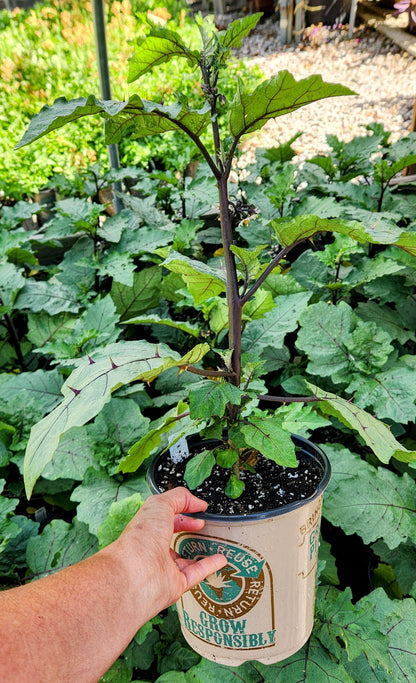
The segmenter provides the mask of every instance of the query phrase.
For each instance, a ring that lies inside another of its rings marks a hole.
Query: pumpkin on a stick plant
[[[116,388],[134,380],[151,381],[167,368],[174,367],[201,375],[201,381],[166,419],[137,443],[119,465],[119,472],[133,472],[159,447],[164,434],[174,429],[174,441],[192,433],[219,440],[220,444],[214,451],[206,450],[189,460],[186,475],[188,485],[193,489],[208,477],[217,462],[230,472],[225,492],[232,498],[238,498],[244,491],[243,471],[248,477],[254,466],[248,463],[248,454],[262,455],[285,467],[297,467],[296,450],[290,434],[284,427],[278,411],[260,411],[257,406],[259,400],[270,403],[317,402],[325,415],[332,415],[356,431],[382,462],[388,462],[391,457],[406,461],[416,458],[416,452],[406,450],[394,437],[388,427],[349,401],[309,384],[307,396],[273,396],[256,391],[256,380],[268,372],[263,361],[242,354],[243,320],[256,315],[261,318],[277,305],[262,287],[269,275],[277,270],[294,247],[323,231],[344,233],[361,242],[382,243],[391,242],[415,255],[416,241],[413,235],[378,240],[359,223],[301,215],[289,221],[277,216],[269,225],[279,246],[271,258],[263,244],[251,250],[245,247],[236,229],[238,219],[249,221],[255,210],[241,198],[231,197],[229,179],[237,149],[242,138],[262,128],[267,121],[291,112],[320,99],[354,94],[345,86],[324,82],[318,74],[298,81],[287,71],[282,71],[258,85],[252,92],[246,92],[243,82],[237,81],[234,99],[227,102],[221,92],[221,82],[230,53],[259,21],[261,13],[233,21],[226,31],[210,32],[200,25],[202,47],[198,51],[186,46],[178,33],[163,28],[152,28],[147,37],[138,39],[129,67],[129,82],[134,82],[148,71],[174,58],[185,59],[200,72],[202,101],[200,109],[193,109],[181,93],[172,104],[149,101],[134,94],[126,101],[101,101],[93,95],[68,101],[62,98],[43,108],[33,119],[17,147],[21,147],[79,118],[98,115],[104,117],[106,144],[119,143],[125,135],[133,139],[181,130],[196,146],[216,181],[223,254],[223,269],[218,268],[171,250],[160,265],[181,275],[189,292],[196,304],[211,298],[215,308],[227,311],[228,331],[226,348],[212,348],[205,341],[181,358],[167,346],[140,342],[124,342],[104,348],[96,357],[87,359],[64,383],[62,403],[33,428],[26,455],[24,470],[28,495],[56,449],[62,434],[73,426],[85,423],[97,414]],[[293,319],[292,332],[296,329],[297,316],[311,295],[307,291],[287,297],[288,307],[281,314]],[[217,369],[200,367],[207,352],[215,353]],[[214,155],[203,141],[203,134],[210,128]],[[220,120],[225,121],[226,134],[221,133]]]

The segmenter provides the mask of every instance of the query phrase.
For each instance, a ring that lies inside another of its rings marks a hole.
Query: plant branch
[[[193,366],[187,366],[186,371],[199,375],[209,377],[219,377],[217,378],[226,377],[231,377],[235,376],[235,372],[221,371],[217,371],[205,369],[200,369]]]
[[[286,247],[284,247],[270,263],[258,279],[253,285],[248,292],[247,291],[241,299],[242,306],[250,299],[263,283],[268,276],[285,256],[296,246],[304,240],[299,240],[294,242]]]
[[[319,400],[319,399],[316,395],[303,397],[279,396],[263,395],[259,395],[257,398],[260,400],[273,402],[284,403],[290,403],[299,402],[304,403],[315,402]]]

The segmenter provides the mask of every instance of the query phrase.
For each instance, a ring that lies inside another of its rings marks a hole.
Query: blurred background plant
[[[50,136],[47,140],[34,144],[28,152],[13,152],[13,145],[21,136],[32,116],[45,104],[49,105],[58,97],[84,96],[91,92],[99,93],[99,82],[90,2],[59,0],[52,0],[28,10],[15,9],[12,13],[4,10],[0,13],[0,39],[2,47],[0,65],[0,190],[3,196],[14,199],[25,194],[31,195],[47,184],[52,175],[63,173],[70,176],[96,162],[107,164],[107,154],[101,127],[94,121],[85,120]],[[185,41],[197,41],[199,34],[195,21],[187,14],[185,0],[154,0],[145,3],[141,0],[116,0],[106,3],[109,68],[112,79],[112,96],[118,100],[128,95],[126,89],[128,58],[132,51],[131,41],[145,33],[150,23],[167,24],[173,29],[180,28]],[[143,163],[154,168],[161,165],[176,170],[177,156],[190,158],[189,144],[173,133],[162,141],[150,138],[138,144],[123,144],[120,149],[121,164],[125,165]],[[144,76],[142,86],[149,100],[161,95],[167,103],[179,89],[192,99],[200,94],[198,76],[188,65],[174,61],[168,65],[161,65],[157,73]],[[235,77],[243,75],[246,83],[260,80],[260,71],[246,68],[242,62],[234,61],[230,71]],[[227,97],[229,85],[224,84],[223,91]]]

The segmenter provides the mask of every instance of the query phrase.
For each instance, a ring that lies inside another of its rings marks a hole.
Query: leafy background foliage
[[[233,193],[260,208],[257,218],[239,222],[236,253],[242,268],[259,272],[288,229],[311,229],[311,222],[299,222],[299,215],[354,221],[402,246],[375,247],[352,239],[347,232],[330,236],[312,231],[310,241],[274,272],[245,311],[243,345],[247,367],[262,363],[267,375],[256,380],[256,389],[305,393],[304,377],[327,393],[339,392],[384,420],[403,447],[401,458],[377,459],[332,411],[311,404],[300,416],[297,403],[278,409],[282,426],[319,442],[331,460],[333,475],[325,500],[314,633],[303,649],[285,661],[268,667],[252,661],[234,670],[202,660],[182,640],[174,607],[145,625],[102,681],[154,681],[166,683],[225,681],[265,682],[386,681],[403,682],[416,679],[416,627],[415,464],[402,454],[415,449],[416,388],[415,333],[416,324],[415,259],[406,249],[416,229],[416,186],[389,186],[389,180],[416,157],[415,135],[390,145],[388,132],[374,124],[363,137],[344,143],[330,136],[331,152],[297,167],[289,141],[274,150],[259,150],[245,178],[236,182]],[[212,182],[202,161],[194,178],[181,173],[190,156],[177,147],[160,170],[149,172],[132,165],[118,174],[124,184],[123,211],[112,217],[98,200],[98,190],[107,186],[113,178],[96,165],[70,177],[53,178],[58,198],[49,210],[20,193],[2,206],[0,220],[0,364],[0,574],[2,588],[17,586],[84,558],[114,540],[148,494],[144,464],[137,471],[121,473],[118,466],[135,455],[132,447],[171,415],[169,438],[175,435],[175,416],[187,406],[180,401],[189,394],[191,411],[205,419],[197,387],[199,377],[173,367],[158,375],[165,358],[179,359],[198,344],[200,355],[224,341],[223,283],[219,233]],[[90,385],[92,398],[102,403],[87,425],[68,428],[36,484],[31,501],[25,499],[22,480],[23,458],[31,427],[60,403],[62,387],[70,398],[79,388],[65,383],[72,371],[92,367],[91,361],[115,373],[132,361],[139,365],[127,373],[130,383],[103,394]],[[9,31],[26,30],[28,41],[39,15],[48,26],[60,6],[50,5],[49,16],[39,8],[10,20]],[[124,30],[128,4],[113,4],[114,30]],[[144,376],[143,351],[158,344],[162,354]],[[151,455],[167,444],[167,430],[161,428],[156,439],[145,445]],[[205,263],[199,270],[188,268],[191,279],[179,274],[195,255]],[[40,182],[43,151],[31,173]],[[218,298],[200,295],[208,283]],[[86,147],[78,140],[79,153],[87,156]],[[214,400],[230,400],[220,391]],[[135,381],[141,374],[148,382]]]

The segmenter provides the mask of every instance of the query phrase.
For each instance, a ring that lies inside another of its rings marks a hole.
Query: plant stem
[[[284,403],[288,403],[301,402],[306,403],[311,402],[315,402],[319,400],[316,395],[304,397],[281,396],[263,395],[259,395],[257,398],[260,400],[275,402]]]
[[[191,366],[187,366],[186,371],[199,375],[209,377],[219,377],[217,378],[226,377],[234,377],[234,372],[221,371],[217,371],[206,369],[201,369]]]
[[[284,247],[270,263],[258,279],[253,285],[248,292],[245,293],[243,297],[241,297],[241,304],[243,305],[250,299],[263,283],[269,275],[283,258],[296,246],[304,240],[299,240],[286,247]]]

